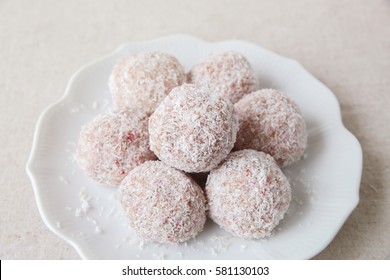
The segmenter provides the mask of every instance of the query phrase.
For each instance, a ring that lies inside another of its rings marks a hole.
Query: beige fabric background
[[[334,240],[316,259],[390,259],[390,192],[389,188],[390,176],[390,135],[388,127],[390,120],[390,1],[380,0],[330,0],[326,1],[300,0],[296,1],[236,0],[224,1],[202,0],[133,1],[75,0],[61,1],[39,0],[0,0],[0,232],[0,259],[79,259],[78,255],[74,249],[47,229],[38,213],[32,188],[25,172],[25,164],[29,154],[37,118],[44,108],[61,97],[71,75],[83,65],[113,50],[123,43],[144,40],[179,33],[189,34],[210,41],[219,41],[229,39],[241,39],[253,42],[282,55],[299,61],[335,93],[341,105],[342,115],[345,125],[359,140],[363,148],[364,158],[364,167],[360,192],[361,200],[358,206]]]

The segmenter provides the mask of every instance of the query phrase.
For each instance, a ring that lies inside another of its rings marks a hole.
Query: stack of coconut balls
[[[263,238],[269,236],[287,211],[291,200],[291,187],[281,169],[299,160],[304,152],[307,141],[305,121],[296,103],[280,91],[273,89],[259,89],[258,79],[246,58],[237,52],[226,51],[212,54],[191,69],[187,75],[178,60],[171,55],[159,52],[140,53],[120,59],[114,67],[109,80],[109,86],[116,107],[100,115],[82,128],[77,147],[77,161],[86,174],[97,182],[119,187],[121,204],[127,216],[130,226],[143,240],[161,243],[180,243],[193,237],[203,230],[207,215],[224,229],[236,236],[247,238]],[[197,183],[207,176],[207,183]]]

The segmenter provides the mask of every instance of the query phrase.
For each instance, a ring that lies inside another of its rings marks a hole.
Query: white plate
[[[296,62],[282,57],[258,46],[243,41],[228,41],[217,43],[208,43],[192,37],[180,35],[145,42],[125,44],[112,53],[82,68],[71,78],[63,98],[45,110],[38,121],[31,154],[27,164],[27,171],[32,182],[39,210],[44,221],[51,230],[71,244],[84,259],[154,259],[158,258],[175,259],[307,259],[313,257],[329,244],[358,203],[362,163],[361,147],[355,137],[343,126],[339,106],[334,94]],[[74,151],[81,126],[112,105],[111,97],[108,91],[107,82],[111,69],[118,58],[142,51],[158,50],[175,55],[187,70],[211,52],[228,49],[235,50],[245,55],[260,78],[262,86],[280,89],[290,96],[300,105],[309,130],[308,146],[305,158],[296,164],[284,170],[293,185],[293,201],[285,218],[278,227],[272,237],[262,241],[245,240],[231,236],[210,221],[206,224],[205,230],[194,239],[181,245],[143,244],[128,227],[117,199],[117,189],[96,184],[85,176],[74,161]]]

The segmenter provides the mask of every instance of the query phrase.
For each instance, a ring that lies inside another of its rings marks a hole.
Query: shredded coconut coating
[[[208,199],[210,217],[225,230],[238,237],[260,239],[271,235],[272,231],[283,217],[290,204],[291,198],[291,191],[290,184],[273,158],[265,153],[253,150],[240,150],[242,151],[232,152],[223,163],[217,168],[211,171],[206,186],[206,195]]]
[[[188,76],[189,82],[199,85],[211,87],[210,89],[217,92],[234,103],[235,103],[245,95],[258,89],[258,80],[247,59],[242,55],[233,51],[225,51],[219,53],[213,54],[209,56],[203,61],[192,68]]]
[[[204,194],[200,187],[188,176],[184,173],[169,166],[160,161],[148,161],[132,170],[120,185],[120,202],[126,213],[130,225],[137,234],[146,241],[162,243],[176,243],[183,242],[194,237],[203,230],[206,219],[206,202]]]
[[[188,172],[207,172],[214,168],[226,157],[233,147],[236,140],[236,134],[238,130],[238,119],[232,103],[219,95],[210,93],[208,89],[203,87],[199,87],[192,84],[185,84],[175,88],[167,96],[149,119],[150,146],[160,160],[173,167]]]
[[[149,149],[148,116],[136,108],[126,108],[108,111],[98,116],[89,123],[82,127],[76,151],[76,158],[79,165],[86,173],[92,179],[100,183],[116,186],[118,186],[125,176],[136,166],[148,160],[156,159],[155,154]]]
[[[112,94],[116,107],[136,106],[144,108],[149,115],[153,113],[155,109],[159,104],[173,88],[185,82],[186,76],[183,68],[177,59],[171,55],[160,52],[143,52],[119,60],[114,67],[109,79],[109,88]]]
[[[263,89],[247,95],[234,105],[240,119],[240,129],[237,135],[237,140],[235,146],[236,150],[247,149],[252,149],[265,152],[273,156],[281,168],[299,160],[304,153],[307,143],[307,133],[305,121],[297,104],[290,98],[279,91],[274,89]]]

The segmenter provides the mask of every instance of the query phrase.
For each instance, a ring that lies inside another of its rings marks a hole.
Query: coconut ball
[[[88,176],[99,183],[118,186],[124,177],[136,166],[148,160],[156,159],[155,154],[149,149],[148,116],[136,108],[124,108],[126,109],[111,110],[99,115],[89,123],[82,127],[76,150],[76,158],[79,165],[86,173]]]
[[[139,236],[147,241],[162,243],[177,243],[185,241],[193,237],[203,230],[206,219],[206,203],[204,194],[200,187],[188,176],[182,172],[166,165],[160,161],[148,161],[133,169],[123,181],[120,186],[120,202],[127,216],[130,225]]]
[[[256,90],[258,86],[258,80],[248,61],[244,56],[237,52],[231,51],[223,51],[223,52],[212,54],[203,61],[192,68],[188,76],[189,77],[189,81],[195,84],[210,87],[210,89],[219,93],[226,98],[235,103],[246,94]]]
[[[234,105],[240,119],[240,129],[237,135],[237,140],[235,146],[236,150],[247,149],[255,149],[272,155],[277,162],[281,167],[285,167],[299,160],[304,153],[307,143],[307,134],[305,121],[297,104],[290,98],[279,91],[274,89],[263,89],[247,95]]]
[[[242,150],[231,153],[224,162],[210,173],[206,187],[206,195],[208,199],[209,207],[209,214],[213,221],[229,232],[236,236],[247,238],[264,238],[271,235],[272,231],[283,217],[289,206],[291,199],[291,191],[290,184],[273,158],[265,153],[253,150]]]
[[[185,84],[175,88],[171,92],[162,102],[149,119],[150,146],[160,160],[173,167],[188,172],[207,172],[214,168],[226,157],[233,147],[236,139],[236,135],[238,128],[238,121],[233,104],[229,101],[216,94],[212,94],[206,87],[199,87],[192,84]]]
[[[114,67],[109,79],[109,88],[113,96],[116,107],[136,106],[144,108],[149,115],[152,113],[159,104],[171,90],[173,88],[185,82],[186,78],[184,70],[178,60],[174,57],[168,54],[160,52],[142,52],[119,60]]]

